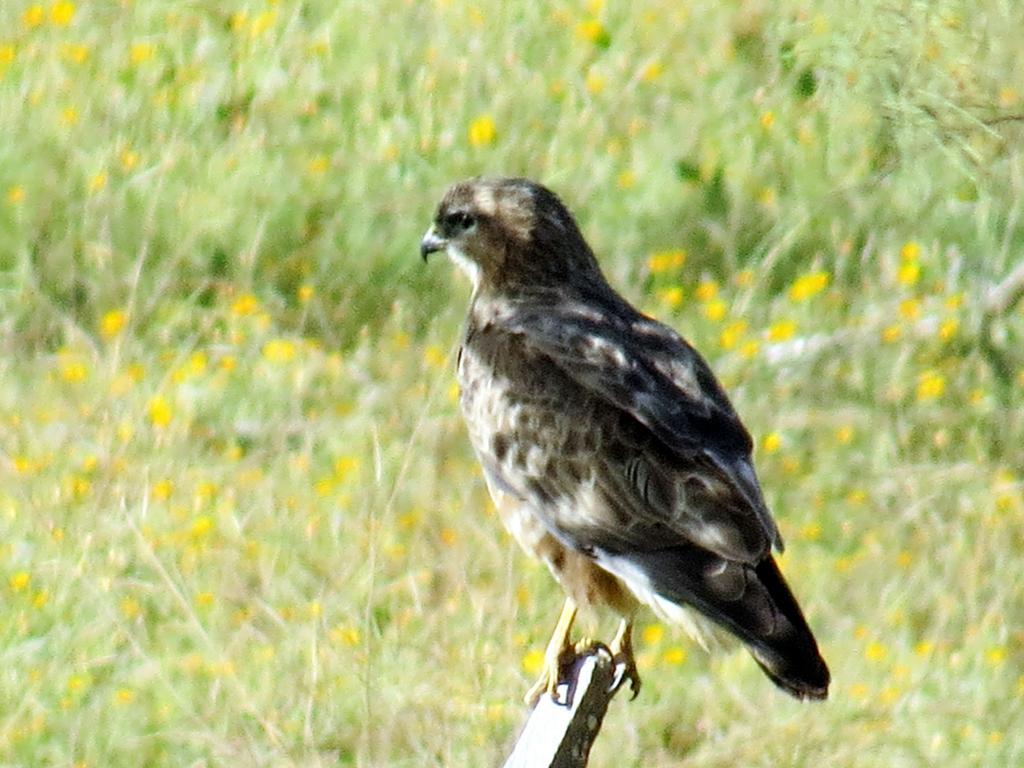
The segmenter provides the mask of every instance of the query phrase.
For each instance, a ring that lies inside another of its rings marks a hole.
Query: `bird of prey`
[[[478,177],[449,187],[421,244],[422,258],[442,250],[472,278],[473,290],[457,366],[461,409],[488,487],[504,524],[526,551],[544,562],[569,595],[545,654],[545,670],[527,698],[535,702],[545,691],[555,698],[560,674],[576,652],[569,636],[579,604],[605,604],[622,618],[610,648],[635,697],[640,684],[630,638],[636,609],[644,603],[669,622],[686,624],[689,606],[742,640],[771,681],[796,698],[825,699],[831,677],[814,637],[772,554],[784,544],[764,499],[751,460],[752,440],[705,360],[676,331],[636,310],[609,285],[569,210],[552,191],[528,179]]]

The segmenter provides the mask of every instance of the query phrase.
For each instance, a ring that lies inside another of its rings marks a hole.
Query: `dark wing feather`
[[[799,606],[772,557],[768,556],[756,565],[726,561],[707,551],[693,545],[681,545],[663,549],[619,555],[598,554],[598,562],[613,572],[624,571],[639,574],[653,592],[675,604],[688,603],[733,633],[747,645],[763,670],[777,685],[798,698],[826,699],[831,675]]]
[[[752,441],[704,359],[671,328],[639,314],[616,296],[603,296],[602,301],[540,300],[510,304],[494,320],[504,331],[516,335],[532,353],[544,356],[583,388],[622,411],[648,430],[663,450],[689,464],[702,463],[728,491],[721,501],[739,526],[756,523],[771,544],[781,550],[783,545],[776,525],[764,501],[750,460]],[[653,479],[666,468],[658,463],[633,469],[634,479],[642,480],[640,495],[655,487]],[[711,547],[724,556],[736,556],[737,549]],[[708,505],[710,515],[716,505]],[[760,559],[760,551],[752,559]]]

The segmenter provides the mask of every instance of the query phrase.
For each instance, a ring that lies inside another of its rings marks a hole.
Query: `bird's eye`
[[[446,215],[443,220],[443,225],[446,230],[453,233],[470,229],[475,224],[475,219],[472,214],[462,211],[458,211]]]

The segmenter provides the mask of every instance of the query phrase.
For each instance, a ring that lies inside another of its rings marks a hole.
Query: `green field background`
[[[470,286],[442,260],[420,263],[418,243],[447,184],[475,174],[528,175],[554,188],[572,208],[613,284],[638,306],[675,326],[710,359],[755,438],[758,473],[789,547],[781,560],[834,672],[829,702],[801,705],[776,690],[742,649],[704,650],[644,613],[636,646],[645,685],[638,700],[615,699],[593,754],[592,766],[1008,766],[1024,764],[1024,310],[1014,275],[1024,259],[1024,8],[1010,0],[757,0],[600,2],[167,2],[136,0],[36,4],[6,0],[0,17],[0,766],[498,766],[526,713],[522,704],[562,598],[558,586],[501,531],[458,415],[452,362]],[[580,630],[608,639],[615,621],[602,614],[584,616]]]

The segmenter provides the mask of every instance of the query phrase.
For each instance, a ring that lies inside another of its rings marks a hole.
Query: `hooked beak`
[[[426,263],[430,254],[444,249],[447,245],[447,241],[438,235],[433,224],[425,234],[420,245],[420,251],[423,261]]]

